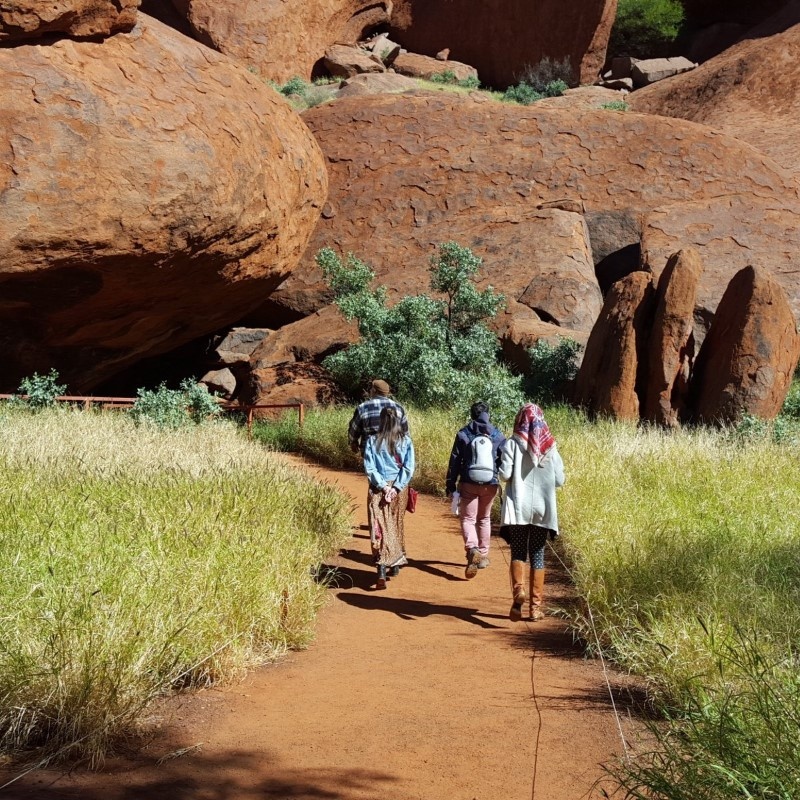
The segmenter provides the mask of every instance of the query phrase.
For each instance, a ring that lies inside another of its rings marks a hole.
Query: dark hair
[[[397,453],[399,443],[404,436],[399,416],[395,408],[391,406],[385,406],[381,411],[380,416],[379,429],[377,434],[376,449],[380,450],[381,446],[385,445],[388,452],[391,454]]]
[[[489,413],[489,406],[485,402],[481,401],[476,401],[471,407],[470,411],[470,415],[472,420],[477,420],[479,416],[483,413]]]

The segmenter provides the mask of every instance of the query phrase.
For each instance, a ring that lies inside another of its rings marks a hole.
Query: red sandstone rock
[[[696,251],[687,248],[671,257],[659,280],[655,297],[655,313],[649,336],[647,364],[647,378],[644,390],[643,418],[667,427],[676,427],[685,412],[688,396],[688,385],[695,354],[693,331],[693,318],[697,288],[702,272],[702,264]]]
[[[357,75],[343,82],[336,96],[337,98],[384,93],[393,93],[409,91],[416,91],[419,87],[419,83],[415,80],[402,75],[391,73],[382,73],[380,74],[365,74]]]
[[[393,64],[395,71],[402,75],[417,78],[429,79],[433,76],[448,72],[452,73],[456,80],[461,80],[478,77],[478,71],[468,64],[450,60],[442,60],[409,52],[398,55]]]
[[[395,0],[391,21],[392,36],[410,51],[433,56],[445,46],[449,48],[451,58],[476,67],[481,80],[489,85],[506,86],[519,81],[525,67],[538,64],[545,56],[555,61],[570,60],[575,83],[593,83],[603,65],[609,36],[616,12],[617,0],[582,0],[566,9],[563,4],[554,2],[532,3],[528,0],[507,0],[500,5],[472,0]]]
[[[76,38],[107,36],[120,31],[130,31],[136,23],[137,13],[141,0],[36,0],[7,0],[0,4],[0,42],[28,40],[54,34],[63,34]]]
[[[142,15],[136,30],[96,43],[62,40],[50,46],[0,48],[0,76],[4,106],[0,121],[0,335],[3,347],[2,386],[14,390],[22,376],[56,367],[72,391],[81,392],[144,356],[155,355],[239,320],[293,270],[324,203],[327,181],[319,149],[305,127],[283,99],[239,65]]]
[[[326,68],[334,77],[351,78],[359,74],[372,73],[385,73],[385,67],[379,57],[366,51],[359,47],[339,45],[333,45],[325,51],[323,60]]]
[[[355,43],[364,38],[364,34],[378,26],[388,24],[393,0],[306,0],[288,3],[283,0],[229,0],[223,3],[218,0],[172,0],[173,4],[189,23],[197,39],[253,68],[263,76],[282,83],[294,76],[308,77],[327,48],[336,43]]]
[[[800,353],[800,342],[794,317],[779,283],[765,270],[746,267],[734,276],[720,303],[709,333],[700,350],[691,382],[692,409],[697,420],[710,423],[736,423],[746,413],[766,419],[774,418],[779,412],[789,387]]]
[[[346,398],[325,369],[311,362],[292,362],[256,371],[252,375],[253,393],[253,401],[262,404],[287,404],[302,403],[308,407],[324,406],[344,402]],[[256,416],[263,418],[277,418],[288,413],[293,415],[298,412],[285,409],[265,409],[256,411]]]
[[[325,245],[366,258],[394,297],[428,288],[427,264],[436,244],[452,239],[472,248],[484,259],[487,280],[516,300],[521,281],[515,276],[512,292],[506,276],[527,274],[537,266],[541,220],[532,208],[556,200],[583,204],[589,217],[602,211],[628,220],[662,205],[698,198],[741,196],[746,202],[782,205],[799,200],[794,180],[767,158],[735,140],[692,123],[629,113],[551,109],[474,102],[468,97],[439,93],[409,93],[345,99],[309,110],[303,116],[327,156],[330,178],[329,202],[300,266],[271,298],[295,316],[309,314],[330,301],[313,256]],[[740,236],[760,228],[761,218],[740,221]],[[628,229],[620,225],[621,247],[630,245]],[[682,248],[673,244],[658,268],[659,274],[669,255]],[[563,326],[579,328],[584,325],[563,319]],[[602,243],[611,252],[614,243]],[[800,281],[793,294],[800,296]]]
[[[650,211],[644,222],[641,240],[641,262],[658,277],[671,254],[684,247],[692,247],[700,253],[705,268],[697,289],[695,337],[699,346],[721,298],[734,274],[748,265],[762,267],[775,276],[785,291],[796,318],[800,318],[800,206],[791,196],[772,200],[743,193],[732,196],[673,204]]]
[[[602,312],[590,335],[576,380],[575,401],[591,414],[621,419],[638,420],[640,403],[638,393],[639,375],[645,356],[654,289],[651,276],[643,272],[635,272],[614,284],[606,297]]]
[[[781,13],[750,34],[746,39],[703,64],[694,71],[633,93],[629,101],[634,109],[643,112],[687,119],[714,127],[753,145],[789,170],[800,174],[800,137],[797,132],[800,127],[800,2],[795,0],[786,5]]]

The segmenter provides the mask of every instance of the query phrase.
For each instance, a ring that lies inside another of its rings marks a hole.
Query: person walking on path
[[[400,404],[391,397],[391,386],[385,381],[377,379],[372,381],[368,399],[359,404],[356,408],[348,426],[348,439],[350,447],[353,452],[363,452],[369,437],[376,434],[379,428],[381,411],[387,407],[393,407],[397,412],[404,435],[409,433],[406,411]]]
[[[378,433],[368,438],[364,450],[364,470],[369,480],[368,509],[371,545],[377,569],[376,589],[385,589],[387,578],[399,575],[400,567],[407,564],[404,529],[404,519],[408,498],[408,486],[415,469],[415,456],[413,444],[410,438],[403,430],[398,412],[392,406],[386,406],[380,413]]]
[[[528,560],[530,564],[529,588],[530,596],[530,619],[535,621],[545,617],[542,608],[545,575],[544,549],[548,536],[554,540],[558,535],[556,488],[563,486],[565,479],[563,462],[539,405],[527,403],[518,412],[514,425],[514,433],[502,449],[499,471],[499,478],[507,484],[501,511],[500,536],[510,543],[511,551],[510,573],[513,602],[508,617],[513,621],[522,620],[522,609],[526,599],[525,576]]]
[[[467,579],[474,578],[478,570],[489,566],[489,552],[491,529],[491,508],[499,487],[497,467],[500,451],[506,440],[504,435],[490,423],[488,406],[482,402],[475,402],[470,409],[471,422],[457,432],[451,453],[446,480],[446,494],[450,497],[459,491],[458,510],[467,561],[465,575]]]

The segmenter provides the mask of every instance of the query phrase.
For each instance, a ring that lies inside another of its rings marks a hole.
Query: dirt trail
[[[585,660],[560,621],[551,617],[537,624],[509,622],[508,552],[502,540],[493,539],[490,567],[470,581],[464,579],[463,549],[457,523],[444,502],[421,496],[416,514],[407,516],[407,544],[411,564],[381,592],[374,590],[366,522],[364,477],[308,466],[320,478],[337,484],[354,497],[354,537],[334,563],[341,575],[331,603],[320,615],[317,642],[307,651],[293,654],[278,664],[254,672],[242,684],[171,700],[165,705],[163,730],[134,761],[110,763],[101,774],[36,772],[0,793],[0,798],[108,800],[252,800],[270,798],[365,800],[574,800],[600,796],[601,764],[621,755],[622,745],[600,663]],[[568,600],[568,588],[551,568],[546,589],[551,600]],[[624,734],[630,739],[636,727],[619,704]],[[179,757],[163,759],[182,748],[195,748]]]

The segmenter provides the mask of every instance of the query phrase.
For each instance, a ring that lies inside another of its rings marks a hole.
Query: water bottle
[[[459,509],[460,492],[456,491],[452,493],[451,512],[454,515],[458,515]]]

